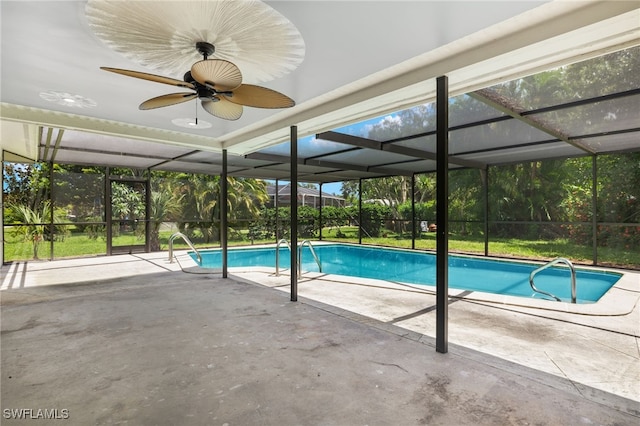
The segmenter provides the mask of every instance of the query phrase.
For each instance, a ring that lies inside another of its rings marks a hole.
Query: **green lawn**
[[[567,239],[541,240],[503,239],[491,239],[488,253],[492,256],[545,260],[560,256],[568,258],[577,263],[592,264],[592,247],[575,244]],[[85,234],[71,232],[64,240],[54,242],[54,258],[64,258],[106,254],[106,241],[104,237],[90,238]],[[598,251],[598,263],[602,265],[618,266],[640,270],[640,252],[607,247],[600,247]],[[4,261],[33,260],[33,245],[12,235],[9,230],[5,229]],[[470,236],[450,235],[449,248],[451,252],[475,254],[484,254],[484,239],[480,236]],[[403,248],[411,248],[411,235],[399,235],[387,232],[384,237],[372,238],[364,237],[362,243],[367,244]],[[338,230],[334,228],[323,229],[323,240],[358,243],[358,227],[342,227]],[[416,249],[436,250],[436,233],[422,233],[416,241]],[[246,245],[252,244],[245,232],[233,232],[229,237],[229,246]],[[114,238],[114,246],[142,244],[142,240],[138,239],[134,236],[120,236]],[[43,241],[38,248],[38,259],[50,259],[50,241]],[[168,240],[174,231],[162,231],[160,235],[161,250],[168,250]],[[218,241],[208,242],[194,239],[193,244],[199,248],[219,247]],[[173,248],[180,249],[189,248],[182,239],[175,239]],[[254,240],[253,244],[273,243],[273,240]]]
[[[540,240],[527,240],[511,238],[492,238],[489,243],[489,256],[508,257],[528,259],[549,260],[558,257],[566,257],[577,263],[593,264],[592,246],[578,245],[568,239]],[[618,266],[636,269],[640,269],[640,253],[622,248],[598,247],[598,263],[602,265]],[[451,235],[449,239],[449,252],[476,254],[484,254],[484,238],[480,236],[471,236]],[[401,236],[388,233],[386,237],[371,238],[363,237],[362,243],[402,248],[411,248],[411,235]],[[323,239],[328,240],[358,243],[358,227],[341,227],[339,232],[345,236],[341,238],[336,237],[337,229],[323,229]],[[436,233],[422,233],[415,243],[416,249],[431,250],[436,250]]]

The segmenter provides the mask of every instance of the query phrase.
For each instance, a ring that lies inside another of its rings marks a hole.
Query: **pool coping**
[[[466,300],[497,305],[504,305],[523,308],[590,316],[622,316],[631,313],[640,299],[640,272],[616,269],[607,267],[581,265],[577,268],[581,270],[604,271],[623,275],[597,302],[576,304],[572,303],[497,294],[478,291],[462,290],[449,287],[449,298]],[[379,286],[406,290],[408,288],[429,294],[436,294],[436,287],[431,285],[421,285],[368,278],[313,272],[305,272],[299,279],[312,280],[328,280],[354,284]],[[189,256],[187,251],[175,256],[183,271],[193,273],[204,273],[221,272],[214,268],[202,268]],[[236,273],[249,272],[261,272],[275,277],[276,267],[261,267],[229,267],[227,271]],[[528,261],[451,253],[456,256],[491,260],[514,263],[524,263],[544,265],[544,261]],[[274,244],[257,245],[233,247],[233,249],[253,249],[274,247]],[[318,241],[316,245],[323,244],[337,244],[359,246],[354,244]],[[280,274],[289,276],[288,269],[283,269]],[[391,248],[396,250],[409,251],[413,250],[401,248]]]

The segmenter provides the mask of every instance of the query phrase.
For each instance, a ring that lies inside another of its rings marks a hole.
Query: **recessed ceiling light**
[[[56,103],[60,105],[79,108],[91,108],[97,106],[97,103],[93,100],[80,95],[71,94],[66,92],[49,91],[39,93],[41,98],[47,101]]]
[[[172,120],[172,123],[177,126],[192,129],[206,129],[212,127],[212,124],[206,121],[199,119],[197,121],[193,118],[177,118]]]

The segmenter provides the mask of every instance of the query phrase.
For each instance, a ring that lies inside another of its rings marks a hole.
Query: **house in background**
[[[320,191],[314,188],[298,187],[297,192],[298,206],[307,206],[319,208],[321,202],[323,207],[324,206],[344,207],[346,202],[344,198],[324,192],[320,195]],[[285,185],[267,185],[267,192],[270,199],[268,205],[270,207],[275,207],[276,192],[277,193],[279,206],[287,206],[291,205],[291,188],[289,183]]]

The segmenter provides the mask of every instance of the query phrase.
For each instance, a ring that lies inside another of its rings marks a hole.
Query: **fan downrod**
[[[200,54],[202,54],[205,60],[215,52],[215,46],[210,43],[202,41],[200,42],[196,42],[196,48]]]

